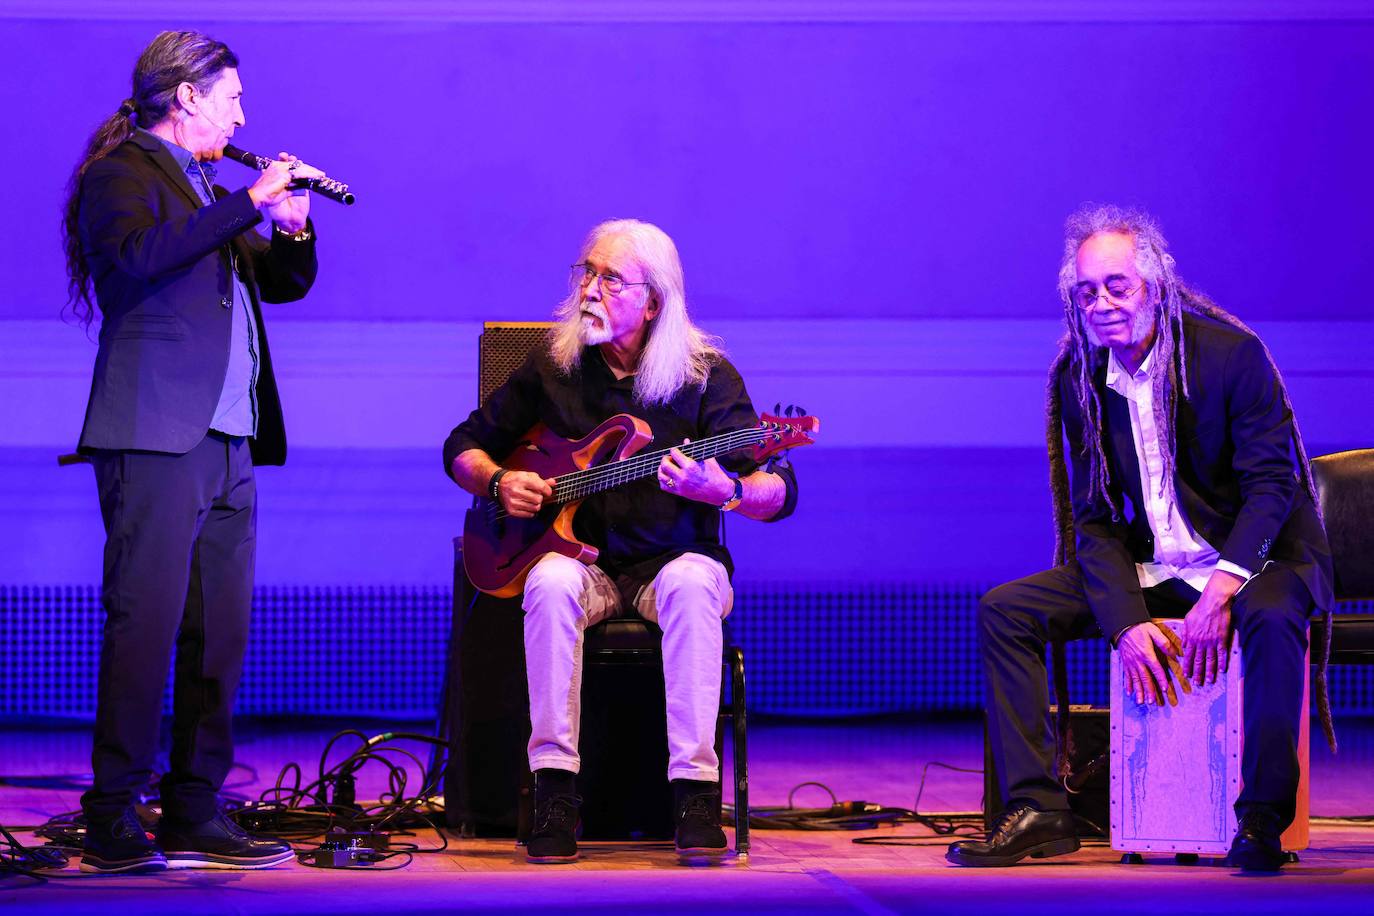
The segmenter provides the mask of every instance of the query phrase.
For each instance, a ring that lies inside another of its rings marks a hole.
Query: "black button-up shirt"
[[[546,347],[539,347],[485,403],[452,431],[444,446],[444,465],[449,474],[456,455],[479,447],[499,463],[537,422],[570,441],[582,438],[614,414],[627,413],[648,423],[655,439],[639,453],[680,445],[685,437],[694,440],[756,426],[760,423],[738,371],[723,357],[713,368],[704,388],[684,387],[668,404],[646,407],[633,399],[633,376],[617,380],[596,346],[584,348],[579,369],[566,376],[550,360]],[[639,588],[651,581],[664,564],[687,552],[697,552],[719,560],[733,576],[733,563],[719,536],[721,511],[716,506],[689,500],[660,489],[655,474],[586,498],[574,517],[574,535],[601,551],[597,564],[616,580],[626,601],[633,601]],[[742,476],[758,468],[745,451],[718,457],[724,468]],[[787,472],[788,501],[774,519],[789,515],[795,500],[795,483]]]

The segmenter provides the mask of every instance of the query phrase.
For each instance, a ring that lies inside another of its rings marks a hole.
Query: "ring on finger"
[[[288,171],[295,171],[299,167],[300,163],[299,161],[292,161],[288,166]]]

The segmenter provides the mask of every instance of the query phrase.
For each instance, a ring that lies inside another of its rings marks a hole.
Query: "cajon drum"
[[[1227,674],[1211,685],[1193,686],[1190,694],[1179,693],[1178,706],[1139,705],[1125,689],[1118,653],[1111,652],[1110,699],[1110,816],[1112,848],[1122,852],[1188,854],[1227,853],[1237,827],[1233,806],[1241,788],[1241,759],[1243,743],[1243,668],[1238,638],[1233,640]],[[1305,659],[1302,713],[1298,745],[1300,776],[1295,820],[1282,836],[1285,851],[1307,849],[1309,838],[1309,667]],[[1181,633],[1183,621],[1169,620],[1162,623]]]

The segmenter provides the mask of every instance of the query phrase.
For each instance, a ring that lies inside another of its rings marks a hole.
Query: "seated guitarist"
[[[550,552],[533,565],[523,586],[524,636],[532,731],[527,753],[536,784],[535,828],[526,849],[529,862],[564,863],[576,859],[578,743],[582,640],[584,628],[621,612],[634,612],[662,627],[669,757],[676,818],[675,846],[683,860],[723,856],[727,845],[720,825],[720,771],[713,738],[720,699],[723,618],[732,610],[731,557],[718,536],[723,511],[772,522],[791,514],[796,498],[795,479],[787,467],[766,472],[740,453],[697,462],[674,448],[652,476],[588,497],[574,517],[574,535],[600,551],[596,566]],[[692,324],[687,311],[681,264],[673,241],[655,225],[619,219],[593,228],[572,271],[571,289],[547,342],[448,437],[443,454],[452,479],[472,494],[491,496],[514,518],[532,518],[553,496],[553,481],[527,471],[505,471],[496,464],[537,422],[567,439],[580,439],[616,413],[645,420],[660,448],[759,424],[741,377],[711,337]]]

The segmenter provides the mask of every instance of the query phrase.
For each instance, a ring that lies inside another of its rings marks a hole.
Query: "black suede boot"
[[[526,848],[526,861],[538,864],[555,864],[575,861],[578,856],[576,835],[581,798],[575,794],[575,774],[564,770],[546,768],[535,771],[535,817],[534,828]]]
[[[727,852],[726,838],[721,827],[721,792],[719,782],[674,779],[672,783],[675,813],[675,846],[680,860],[687,864],[721,859]]]

